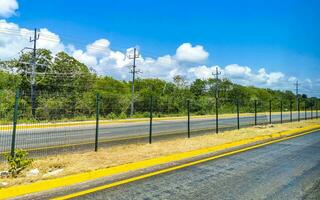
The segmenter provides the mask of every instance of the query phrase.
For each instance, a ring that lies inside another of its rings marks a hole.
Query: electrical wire
[[[95,44],[89,44],[89,45],[85,43],[81,40],[78,40],[73,37],[62,34],[56,35],[58,36],[54,36],[41,32],[40,33],[40,39],[38,40],[43,40],[56,43],[63,44],[60,38],[62,38],[66,39],[70,41],[74,41],[77,45],[79,44],[86,45],[87,50],[94,50],[100,52],[106,53],[113,50],[109,49],[110,48],[103,45]],[[32,30],[24,29],[21,32],[21,28],[17,29],[13,29],[1,27],[0,30],[0,34],[4,34],[12,36],[24,38],[32,36],[33,32]],[[144,58],[149,58],[153,59],[154,63],[150,63],[153,65],[157,65],[167,64],[167,62],[157,59],[160,57],[158,56],[154,56],[157,55],[153,52],[143,51],[143,55],[148,56]],[[304,90],[300,90],[309,93],[318,93],[318,91],[301,86]],[[141,77],[146,78],[157,78],[156,76],[152,76],[149,72],[147,77],[146,75],[140,74]],[[280,91],[281,90],[287,90],[294,91],[294,88],[288,87],[281,87]],[[123,47],[120,51],[120,52],[124,52],[128,49],[127,47]],[[228,78],[224,73],[221,78]],[[58,75],[65,76],[69,76],[66,74],[56,74]],[[140,59],[143,59],[143,57],[137,59],[138,63]],[[10,57],[14,57],[20,53],[18,53],[13,56]],[[142,54],[141,51],[140,54]]]

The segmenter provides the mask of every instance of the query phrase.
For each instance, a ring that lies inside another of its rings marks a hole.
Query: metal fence
[[[102,95],[88,96],[77,95],[74,99],[67,98],[68,94],[61,95],[53,94],[37,94],[37,107],[33,111],[30,102],[30,95],[17,90],[16,94],[12,92],[1,93],[3,102],[0,101],[0,154],[12,153],[17,149],[24,149],[33,157],[59,154],[64,152],[93,150],[97,151],[99,147],[140,142],[152,143],[158,140],[171,139],[178,137],[190,137],[202,134],[213,133],[218,133],[222,131],[257,125],[290,122],[318,118],[318,112],[319,108],[317,102],[308,102],[301,99],[299,101],[287,99],[277,100],[268,100],[258,99],[242,101],[235,99],[224,99],[212,98],[206,101],[202,99],[195,100],[185,99],[170,99],[160,100],[154,97],[136,97],[135,102],[135,110],[139,118],[127,118],[125,111],[128,110],[129,102],[115,102]],[[122,106],[110,108],[110,104],[118,104]],[[122,114],[115,116],[116,111]],[[128,105],[124,109],[123,105]]]

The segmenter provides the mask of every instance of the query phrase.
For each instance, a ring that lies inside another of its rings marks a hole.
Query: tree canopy
[[[39,119],[62,118],[75,118],[83,116],[93,116],[95,111],[96,99],[96,94],[99,93],[101,98],[101,109],[102,115],[108,118],[122,118],[127,117],[130,112],[131,92],[131,81],[117,80],[109,76],[102,77],[91,72],[87,66],[66,53],[61,52],[54,55],[49,50],[43,49],[38,49],[35,61],[36,71],[36,99],[37,115]],[[172,81],[168,81],[157,79],[142,79],[138,78],[135,83],[135,97],[134,97],[136,116],[139,117],[147,116],[151,95],[155,102],[155,110],[159,116],[164,115],[178,115],[186,112],[186,100],[189,99],[191,103],[191,112],[198,114],[208,114],[213,112],[216,94],[216,86],[219,85],[218,95],[220,112],[234,112],[236,102],[240,102],[242,110],[248,112],[252,111],[252,100],[260,100],[260,109],[265,111],[268,107],[268,101],[272,99],[272,106],[274,110],[279,109],[279,102],[282,101],[287,108],[292,100],[294,109],[297,102],[294,94],[290,91],[286,91],[274,90],[236,84],[227,79],[222,79],[218,80],[212,78],[205,80],[197,79],[189,84],[183,76],[175,76]],[[31,63],[33,62],[31,53],[24,53],[19,58],[0,62],[0,112],[7,113],[11,113],[16,88],[20,88],[22,92],[22,108],[26,114],[26,117],[31,117],[30,112]],[[300,95],[302,101],[309,107],[315,106],[316,103],[320,104],[318,98],[308,98],[306,94]]]

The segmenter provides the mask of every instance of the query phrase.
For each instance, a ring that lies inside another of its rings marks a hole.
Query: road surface
[[[320,132],[315,132],[303,136],[248,151],[230,156],[225,157],[189,167],[122,185],[77,197],[76,199],[141,199],[189,199],[193,200],[208,199],[293,199],[320,199]]]
[[[16,148],[27,149],[37,149],[42,150],[48,147],[53,147],[58,148],[67,145],[74,145],[91,142],[92,144],[95,140],[95,124],[89,125],[69,126],[51,127],[49,128],[40,123],[41,124],[34,124],[39,128],[18,129],[16,139]],[[149,134],[149,121],[143,122],[134,122],[115,124],[101,124],[99,130],[99,141],[114,139],[125,138],[136,136],[143,136],[147,137]],[[181,120],[169,120],[153,121],[153,135],[169,134],[174,133],[187,133],[187,122],[185,118]],[[207,130],[212,132],[215,128],[215,119],[203,118],[195,118],[191,120],[191,132],[194,133],[201,130]],[[11,146],[12,130],[4,130],[0,125],[0,152],[5,152],[9,151]],[[219,129],[228,128],[237,128],[237,118],[235,117],[219,119]],[[240,126],[247,126],[254,125],[254,116],[248,117],[240,117]],[[258,124],[269,122],[269,116],[266,112],[265,114],[259,114],[257,118]],[[280,122],[280,114],[274,114],[272,117],[272,122]],[[290,121],[290,114],[283,114],[283,121]],[[297,120],[297,113],[294,113],[292,118]],[[305,116],[301,113],[301,119]],[[307,117],[311,116],[310,111]]]

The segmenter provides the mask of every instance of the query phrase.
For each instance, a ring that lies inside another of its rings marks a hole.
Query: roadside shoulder
[[[3,189],[0,190],[0,199],[16,197],[29,194],[28,197],[34,199],[46,197],[51,198],[50,194],[51,194],[53,189],[55,195],[62,193],[67,190],[70,192],[75,192],[79,190],[83,190],[101,184],[118,182],[122,180],[127,180],[139,176],[143,176],[168,169],[174,170],[174,168],[201,160],[205,159],[221,157],[229,152],[250,150],[248,148],[259,145],[263,146],[271,142],[296,136],[302,133],[307,133],[311,131],[320,129],[320,125],[314,125],[287,131],[285,131],[280,133],[254,137],[220,145],[174,154],[123,165],[72,175],[67,176],[50,180],[46,180],[26,185],[15,186]],[[51,190],[50,193],[46,191]],[[38,193],[36,194],[31,194],[32,193]]]

